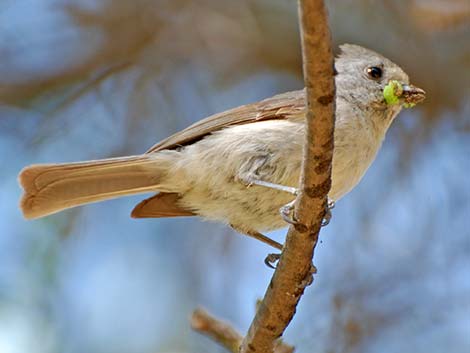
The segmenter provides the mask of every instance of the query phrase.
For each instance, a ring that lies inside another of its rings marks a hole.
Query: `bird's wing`
[[[158,143],[148,150],[147,153],[152,153],[167,149],[173,149],[193,143],[201,139],[205,136],[215,131],[231,126],[275,119],[290,119],[304,115],[305,105],[304,90],[298,91],[289,92],[271,97],[262,101],[242,106],[217,114],[211,116],[196,123]],[[154,218],[167,217],[190,216],[196,215],[191,211],[181,207],[178,203],[180,196],[174,193],[159,193],[139,203],[134,209],[130,215],[134,218]]]
[[[210,116],[167,138],[158,143],[149,149],[146,153],[150,153],[160,151],[166,149],[173,149],[196,142],[211,133],[230,126],[252,123],[259,121],[278,119],[288,119],[300,116],[305,112],[305,94],[303,90],[299,90],[280,94],[258,102],[245,105]]]

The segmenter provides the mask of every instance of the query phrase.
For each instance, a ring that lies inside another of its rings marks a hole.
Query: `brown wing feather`
[[[199,121],[185,129],[161,141],[149,149],[146,153],[150,153],[166,149],[172,149],[192,143],[215,131],[222,129],[229,126],[245,124],[260,121],[278,119],[287,119],[301,115],[305,109],[305,94],[304,90],[299,90],[280,94],[258,102],[245,105],[213,115]]]
[[[175,193],[160,193],[140,202],[138,205],[136,205],[131,214],[131,217],[136,218],[156,218],[167,217],[190,216],[194,216],[194,213],[178,206],[179,195]]]
[[[213,132],[229,126],[251,123],[259,121],[278,119],[288,119],[300,116],[304,113],[305,107],[305,92],[301,90],[277,95],[262,101],[242,106],[217,114],[213,115],[198,122],[158,143],[148,150],[147,153],[157,152],[166,149],[171,149],[190,144]],[[172,193],[160,193],[152,197],[144,200],[135,207],[131,214],[132,218],[149,218],[191,216],[195,215],[194,213],[181,207],[178,205],[179,195]]]

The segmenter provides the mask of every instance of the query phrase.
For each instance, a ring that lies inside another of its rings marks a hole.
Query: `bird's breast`
[[[332,186],[329,196],[334,200],[338,200],[353,189],[360,181],[375,158],[383,140],[383,136],[378,136],[366,126],[362,126],[354,128],[351,126],[345,126],[337,125],[335,132],[335,147],[333,156],[332,175]]]

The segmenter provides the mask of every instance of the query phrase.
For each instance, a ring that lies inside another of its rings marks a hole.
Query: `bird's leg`
[[[278,250],[282,250],[283,249],[283,245],[272,239],[266,236],[261,233],[254,230],[243,230],[237,226],[231,225],[232,228],[236,231],[240,233],[248,236],[258,240]]]
[[[269,182],[265,181],[252,177],[243,177],[245,178],[240,178],[240,179],[243,183],[249,187],[249,186],[256,185],[265,187],[270,188],[276,190],[282,191],[296,195],[298,194],[298,190],[297,188]]]
[[[240,169],[236,177],[236,179],[248,187],[255,185],[264,187],[289,193],[296,195],[299,193],[297,188],[274,183],[263,180],[272,177],[273,167],[270,162],[270,158],[269,154],[253,157],[243,165]]]
[[[255,185],[289,193],[296,196],[299,193],[297,188],[274,183],[263,180],[262,175],[266,177],[270,175],[268,171],[270,170],[268,161],[270,156],[260,156],[251,160],[243,166],[236,177],[236,179],[248,187]],[[232,226],[236,230],[243,234],[245,234],[261,241],[279,250],[282,250],[283,246],[277,242],[256,231],[249,230],[251,231],[240,230]],[[278,261],[281,255],[277,253],[270,253],[265,259],[265,264],[269,267],[274,269],[275,268],[274,264]]]
[[[232,228],[238,232],[258,240],[278,250],[282,251],[283,245],[257,231],[253,230],[242,230],[238,227],[231,225]],[[265,264],[269,267],[275,269],[274,263],[278,261],[280,257],[280,254],[274,253],[270,253],[264,260]]]
[[[248,188],[252,185],[256,185],[290,193],[296,196],[298,195],[298,188],[268,182],[252,177],[241,177],[240,179]],[[297,221],[293,219],[292,215],[292,211],[294,208],[295,198],[294,200],[285,205],[281,207],[279,211],[284,221],[290,224],[298,225]]]

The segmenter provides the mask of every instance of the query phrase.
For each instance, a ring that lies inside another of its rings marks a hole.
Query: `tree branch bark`
[[[305,289],[312,281],[312,275],[315,271],[311,264],[321,225],[327,206],[327,195],[331,186],[331,166],[333,151],[333,138],[335,115],[334,59],[332,54],[331,41],[326,8],[323,0],[299,0],[299,12],[303,62],[303,67],[307,104],[307,129],[299,194],[295,203],[294,217],[297,221],[296,225],[290,227],[279,263],[254,319],[240,348],[240,353],[272,353],[276,343],[294,316],[297,305]]]

